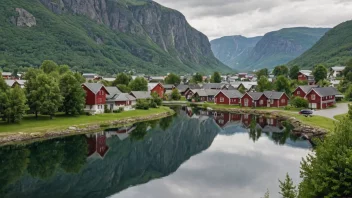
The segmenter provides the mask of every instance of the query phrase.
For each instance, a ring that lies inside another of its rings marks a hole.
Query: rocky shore
[[[66,129],[60,130],[51,131],[34,133],[17,133],[1,135],[0,138],[0,146],[12,144],[23,143],[28,143],[44,139],[50,139],[68,136],[75,135],[91,133],[102,131],[105,128],[113,127],[141,122],[155,120],[159,119],[173,115],[173,112],[162,112],[164,113],[159,113],[151,115],[132,118],[120,119],[118,120],[102,122],[93,124],[85,125],[81,125],[71,126]]]
[[[314,138],[321,138],[325,136],[328,132],[327,130],[316,126],[311,126],[303,123],[299,120],[293,117],[286,115],[281,111],[255,110],[257,109],[216,109],[216,111],[224,112],[228,112],[238,114],[244,114],[261,115],[278,119],[280,121],[285,121],[292,125],[293,127],[292,133],[296,135],[305,137],[306,139],[311,140]]]

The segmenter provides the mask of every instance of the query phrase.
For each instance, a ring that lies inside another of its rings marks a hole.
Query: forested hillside
[[[314,46],[299,57],[288,64],[291,65],[298,65],[305,68],[311,68],[315,65],[322,63],[328,66],[343,65],[352,57],[352,21],[347,21],[337,26],[326,33]]]
[[[78,0],[62,0],[58,1],[48,0],[3,0],[0,6],[0,66],[5,70],[9,70],[19,66],[39,66],[43,60],[53,60],[60,64],[67,64],[77,70],[87,72],[114,73],[127,69],[134,69],[138,72],[144,72],[153,74],[171,72],[182,73],[200,71],[207,73],[217,70],[227,72],[231,70],[215,58],[210,48],[210,43],[205,35],[191,27],[181,13],[164,7],[152,1],[146,0],[87,0],[85,4],[80,4]]]

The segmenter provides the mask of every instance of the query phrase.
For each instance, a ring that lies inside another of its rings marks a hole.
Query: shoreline
[[[81,125],[77,125],[69,127],[66,129],[51,131],[31,133],[26,133],[20,132],[2,135],[0,135],[0,146],[3,146],[15,144],[28,144],[33,142],[42,140],[47,139],[52,139],[70,136],[86,134],[98,132],[110,127],[117,127],[123,125],[131,125],[140,122],[151,121],[160,119],[174,115],[176,113],[173,111],[165,111],[165,112],[135,117],[127,117],[122,119],[99,122]]]

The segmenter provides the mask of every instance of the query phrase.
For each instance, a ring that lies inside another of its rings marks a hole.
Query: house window
[[[244,116],[244,119],[248,119],[249,117],[248,113],[247,115],[246,113]]]
[[[311,97],[312,100],[315,100],[316,99],[315,94],[312,94]]]
[[[285,99],[281,99],[281,103],[285,103],[287,101]]]
[[[300,95],[300,91],[297,91],[297,95]]]
[[[224,102],[224,98],[222,96],[220,99],[220,102]]]
[[[260,100],[260,105],[263,105],[264,101],[263,103],[263,100]]]

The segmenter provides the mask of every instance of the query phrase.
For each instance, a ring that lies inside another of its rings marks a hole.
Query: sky
[[[241,35],[250,37],[263,35],[268,32],[277,30],[288,27],[333,27],[347,20],[352,20],[352,0],[153,0],[164,6],[175,9],[183,13],[191,25],[208,36],[210,40],[224,36],[235,35]]]

